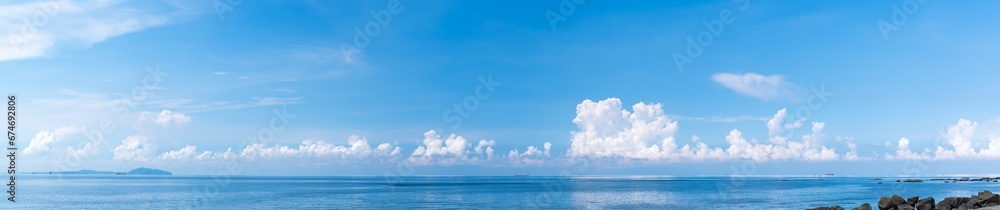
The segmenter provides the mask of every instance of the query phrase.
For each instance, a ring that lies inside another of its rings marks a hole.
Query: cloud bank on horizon
[[[355,135],[349,137],[346,145],[336,145],[320,140],[305,140],[296,146],[269,145],[260,143],[223,151],[203,151],[193,144],[167,151],[157,150],[157,143],[142,135],[129,136],[113,149],[113,161],[151,163],[166,161],[206,162],[226,160],[239,160],[338,161],[342,164],[353,164],[349,161],[372,163],[394,164],[403,161],[416,165],[474,165],[513,166],[559,164],[579,158],[640,161],[639,164],[662,164],[692,162],[750,160],[757,162],[776,161],[861,161],[882,159],[889,160],[940,160],[1000,158],[1000,136],[992,135],[984,148],[974,148],[972,143],[978,124],[962,118],[942,135],[944,142],[934,150],[926,149],[919,153],[911,151],[908,138],[902,136],[893,152],[882,155],[862,156],[857,155],[857,146],[850,137],[841,137],[849,150],[838,152],[835,148],[829,147],[824,129],[827,125],[822,122],[804,123],[805,119],[788,119],[787,109],[779,109],[764,125],[767,131],[766,141],[745,137],[739,129],[733,129],[723,137],[728,146],[710,147],[700,136],[692,136],[690,143],[682,144],[674,136],[680,125],[666,115],[662,104],[635,103],[630,110],[623,108],[621,100],[615,97],[597,101],[585,100],[576,106],[576,116],[572,121],[579,130],[571,131],[570,146],[561,154],[554,154],[551,142],[545,142],[542,147],[529,146],[524,151],[512,150],[505,156],[496,153],[494,147],[503,141],[482,139],[475,144],[456,134],[451,134],[444,138],[434,130],[424,132],[422,144],[408,153],[395,143],[370,144],[367,138]],[[30,155],[49,152],[61,152],[53,146],[73,133],[79,133],[83,130],[72,125],[54,130],[38,132],[24,152]],[[152,119],[152,112],[142,112],[138,121],[158,124],[165,127],[191,122],[191,117],[168,110],[163,110]],[[800,136],[786,136],[794,133],[786,131],[802,128],[809,126],[810,133]],[[94,150],[86,151],[69,147],[66,151],[87,156],[95,154]]]

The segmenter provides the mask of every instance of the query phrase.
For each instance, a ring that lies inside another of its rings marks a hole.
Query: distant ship
[[[531,175],[525,174],[516,174],[513,176],[518,177],[526,177]]]
[[[828,176],[832,176],[835,174],[831,173],[828,173],[824,175]]]

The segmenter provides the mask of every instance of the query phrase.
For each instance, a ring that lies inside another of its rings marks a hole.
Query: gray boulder
[[[898,195],[893,195],[890,197],[881,197],[878,203],[878,206],[879,210],[888,210],[895,209],[895,207],[906,203],[906,200],[901,197]]]
[[[859,206],[852,209],[853,210],[872,210],[872,206],[868,203],[863,203],[863,204]]]
[[[935,208],[935,205],[934,198],[929,196],[929,197],[922,199],[918,200],[915,204],[914,206],[916,209],[923,210],[931,210]]]
[[[981,200],[983,200],[978,204],[982,207],[993,206],[1000,205],[1000,195],[996,194],[993,193],[987,190],[982,191],[984,192],[979,192],[978,196],[977,197]]]
[[[958,203],[958,197],[948,197],[944,199],[937,203],[936,208],[939,209],[949,210],[953,208],[958,206],[960,203]]]
[[[898,206],[906,203],[906,200],[900,196],[898,195],[893,195],[890,199],[892,206]]]
[[[887,210],[891,208],[893,208],[896,206],[891,204],[891,199],[888,197],[882,196],[877,204],[879,210]]]
[[[898,210],[912,210],[916,209],[914,207],[907,204],[902,204],[898,206],[895,208]]]
[[[953,209],[962,210],[971,210],[976,208],[973,204],[969,203],[964,203],[962,204],[956,208]]]
[[[906,204],[910,205],[911,206],[915,206],[916,202],[919,200],[919,196],[914,196],[906,199]]]

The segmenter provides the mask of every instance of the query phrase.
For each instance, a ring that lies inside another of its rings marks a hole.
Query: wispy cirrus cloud
[[[34,2],[0,3],[0,31],[7,32],[1,35],[3,41],[0,45],[0,62],[5,61],[31,58],[43,56],[53,51],[53,48],[66,45],[75,45],[90,46],[114,37],[166,24],[179,15],[176,11],[166,12],[160,8],[153,9],[123,0],[48,0]]]
[[[729,116],[712,116],[704,117],[694,116],[672,115],[667,115],[673,119],[686,121],[709,122],[713,122],[728,123],[748,121],[765,121],[769,119],[768,117],[763,117],[747,115]]]
[[[286,105],[302,103],[302,97],[250,97],[249,100],[241,101],[222,101],[193,105],[189,107],[190,111],[188,112],[201,112],[212,111],[227,110],[247,108],[266,106]]]
[[[785,80],[784,76],[774,75],[764,75],[753,73],[740,74],[726,73],[717,73],[712,75],[712,79],[719,84],[741,95],[747,96],[763,100],[771,100],[780,99],[797,100],[797,86]]]

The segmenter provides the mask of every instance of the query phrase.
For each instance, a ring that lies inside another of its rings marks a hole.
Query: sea
[[[747,177],[713,176],[701,177],[640,176],[413,176],[399,177],[365,176],[284,177],[272,176],[185,176],[129,175],[18,175],[17,180],[15,202],[5,202],[0,209],[801,209],[837,205],[850,209],[865,202],[876,205],[880,196],[898,195],[942,198],[952,196],[969,196],[983,190],[1000,191],[1000,182],[967,182],[949,183],[926,180],[918,183],[896,182],[897,177],[878,180],[873,177]]]

